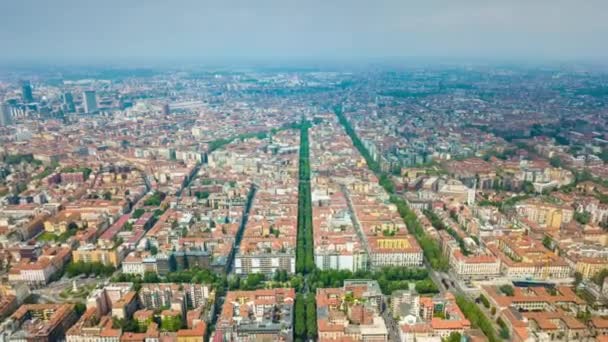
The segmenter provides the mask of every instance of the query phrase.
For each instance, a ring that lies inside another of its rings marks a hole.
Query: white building
[[[498,257],[491,255],[482,255],[464,256],[460,250],[454,250],[450,256],[449,263],[453,271],[461,277],[466,278],[476,277],[479,278],[496,276],[500,275],[500,269],[501,263]]]
[[[292,253],[258,253],[253,255],[237,254],[234,261],[234,272],[238,275],[245,275],[253,273],[262,273],[268,275],[274,274],[277,270],[286,270],[288,273],[295,274],[295,255]]]

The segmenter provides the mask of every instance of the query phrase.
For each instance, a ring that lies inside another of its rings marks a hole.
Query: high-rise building
[[[12,116],[10,108],[8,104],[7,103],[4,103],[0,104],[0,126],[7,126],[11,124],[12,124]]]
[[[67,112],[75,112],[75,107],[72,93],[70,92],[65,92],[63,95],[63,100],[64,110]]]
[[[85,113],[93,113],[97,111],[97,108],[96,95],[94,90],[87,90],[83,92],[83,97],[84,109]]]
[[[169,115],[170,113],[170,108],[168,103],[164,103],[166,104],[163,104],[162,109],[162,114],[165,115]]]
[[[29,103],[34,102],[32,89],[30,81],[23,81],[22,84],[22,99],[24,103]]]

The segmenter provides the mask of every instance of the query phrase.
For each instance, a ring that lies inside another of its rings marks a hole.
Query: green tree
[[[297,276],[293,276],[290,280],[290,286],[299,292],[301,289],[303,285],[303,277],[300,275],[295,275]]]
[[[67,229],[70,231],[74,231],[74,232],[78,229],[78,225],[74,222],[69,222],[71,223],[68,223]]]
[[[156,191],[149,197],[144,201],[144,205],[147,206],[160,206],[165,197],[165,194],[158,191]]]
[[[132,218],[137,219],[141,217],[145,212],[145,210],[141,208],[135,209],[132,215]]]
[[[76,302],[74,308],[77,315],[80,316],[86,311],[86,306],[84,303],[78,302],[77,304]]]
[[[499,288],[499,290],[507,296],[514,296],[514,289],[511,285],[505,284],[506,285],[501,285]]]
[[[132,223],[128,221],[123,225],[122,229],[126,231],[132,231],[133,229],[133,223]]]
[[[452,332],[445,340],[445,342],[460,342],[462,337],[462,335],[461,334],[457,332]]]
[[[421,294],[433,293],[437,293],[439,292],[437,287],[435,283],[430,279],[425,279],[427,280],[417,281],[415,287],[417,292]]]
[[[560,157],[558,156],[554,156],[552,157],[551,157],[549,161],[550,161],[550,165],[556,168],[560,168],[563,167],[563,163]]]
[[[232,276],[228,278],[228,287],[231,291],[240,289],[240,286],[241,278],[237,276]]]
[[[383,174],[380,176],[379,183],[389,194],[393,194],[395,192],[394,188],[394,185],[389,175]]]
[[[500,327],[502,328],[499,331],[499,335],[502,339],[506,340],[509,339],[510,336],[508,328],[504,327]]]
[[[306,338],[306,305],[304,297],[302,294],[297,294],[296,296],[294,313],[294,317],[296,317],[295,322],[294,331],[295,337]]]
[[[139,326],[137,322],[131,319],[128,319],[127,321],[126,319],[123,327],[123,331],[130,332],[138,333],[140,329],[139,330]]]
[[[258,273],[250,273],[247,277],[242,283],[241,286],[243,290],[255,290],[261,288],[266,278],[264,274]]]
[[[575,212],[574,215],[574,219],[581,224],[583,224],[584,225],[589,223],[591,219],[591,215],[589,212],[585,211],[581,212]]]
[[[166,316],[168,317],[164,317],[161,321],[161,329],[162,331],[175,332],[180,329],[181,329],[182,325],[182,320],[180,316]]]
[[[432,268],[443,271],[447,270],[449,266],[447,258],[444,257],[438,243],[427,235],[422,226],[419,222],[416,215],[402,198],[392,195],[394,188],[389,177],[383,174],[378,163],[373,159],[358,137],[355,131],[350,124],[343,112],[342,105],[334,106],[334,112],[338,118],[339,123],[343,126],[347,134],[351,139],[354,145],[366,161],[368,166],[378,177],[382,181],[382,185],[390,195],[390,202],[397,206],[398,212],[406,224],[408,230],[417,240],[423,250],[424,256],[429,262]]]
[[[526,194],[530,194],[534,193],[534,186],[532,182],[528,181],[524,181],[522,184],[522,191],[526,193]]]
[[[113,316],[112,319],[112,328],[115,329],[123,329],[125,325],[125,323],[124,319],[118,318]]]
[[[591,278],[592,281],[599,286],[602,286],[605,278],[608,276],[608,269],[603,269],[599,272],[598,272],[594,275]]]
[[[600,158],[605,162],[603,163],[608,163],[608,148],[603,148],[601,152],[598,156]]]
[[[310,185],[309,145],[308,139],[308,129],[310,125],[308,121],[302,121],[300,135],[299,181],[300,179],[299,188],[297,228],[296,265],[296,271],[299,273],[310,273],[315,269],[314,254],[314,244],[312,234],[312,211]]]
[[[309,340],[310,339],[316,339],[317,335],[317,327],[316,306],[316,302],[314,294],[309,294],[307,298],[306,317],[306,327]]]
[[[490,304],[487,298],[486,298],[482,293],[479,297],[480,302],[487,308],[491,307],[490,306]]]
[[[459,307],[467,319],[471,322],[474,327],[479,327],[484,333],[490,342],[497,342],[501,340],[496,336],[496,334],[494,327],[492,323],[484,314],[478,306],[461,295],[456,295],[456,302]]]
[[[210,195],[210,193],[205,191],[197,191],[196,193],[195,191],[195,195],[199,200],[202,199],[207,199]]]
[[[590,313],[589,309],[584,310],[586,311],[580,311],[576,314],[576,318],[583,322],[587,323],[591,320],[592,316],[591,311]]]
[[[552,243],[552,239],[548,236],[544,236],[542,242],[544,246],[548,249],[552,250],[553,248]]]
[[[582,282],[583,278],[582,274],[578,271],[574,273],[574,278],[575,278],[574,282],[574,286],[576,287]]]
[[[145,272],[144,275],[143,281],[146,283],[158,283],[160,280],[159,276],[154,272]]]

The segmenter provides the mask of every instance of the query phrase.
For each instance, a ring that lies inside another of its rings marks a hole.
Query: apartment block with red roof
[[[220,333],[223,340],[234,342],[248,340],[292,341],[293,335],[293,308],[295,297],[295,289],[279,288],[278,289],[249,291],[228,291],[217,324],[216,339]]]

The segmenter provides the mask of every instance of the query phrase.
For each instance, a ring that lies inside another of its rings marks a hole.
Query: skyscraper
[[[22,99],[24,103],[29,103],[34,102],[32,88],[30,82],[31,81],[23,81],[22,84]]]
[[[97,111],[97,109],[96,94],[94,90],[87,90],[83,92],[83,97],[84,109],[85,113],[93,113]]]
[[[64,109],[66,112],[71,112],[69,113],[75,112],[75,107],[73,99],[73,96],[71,92],[65,92],[63,95],[63,99]]]
[[[6,103],[1,103],[0,106],[0,126],[7,126],[11,124],[12,124],[12,117],[10,109],[8,104]]]

